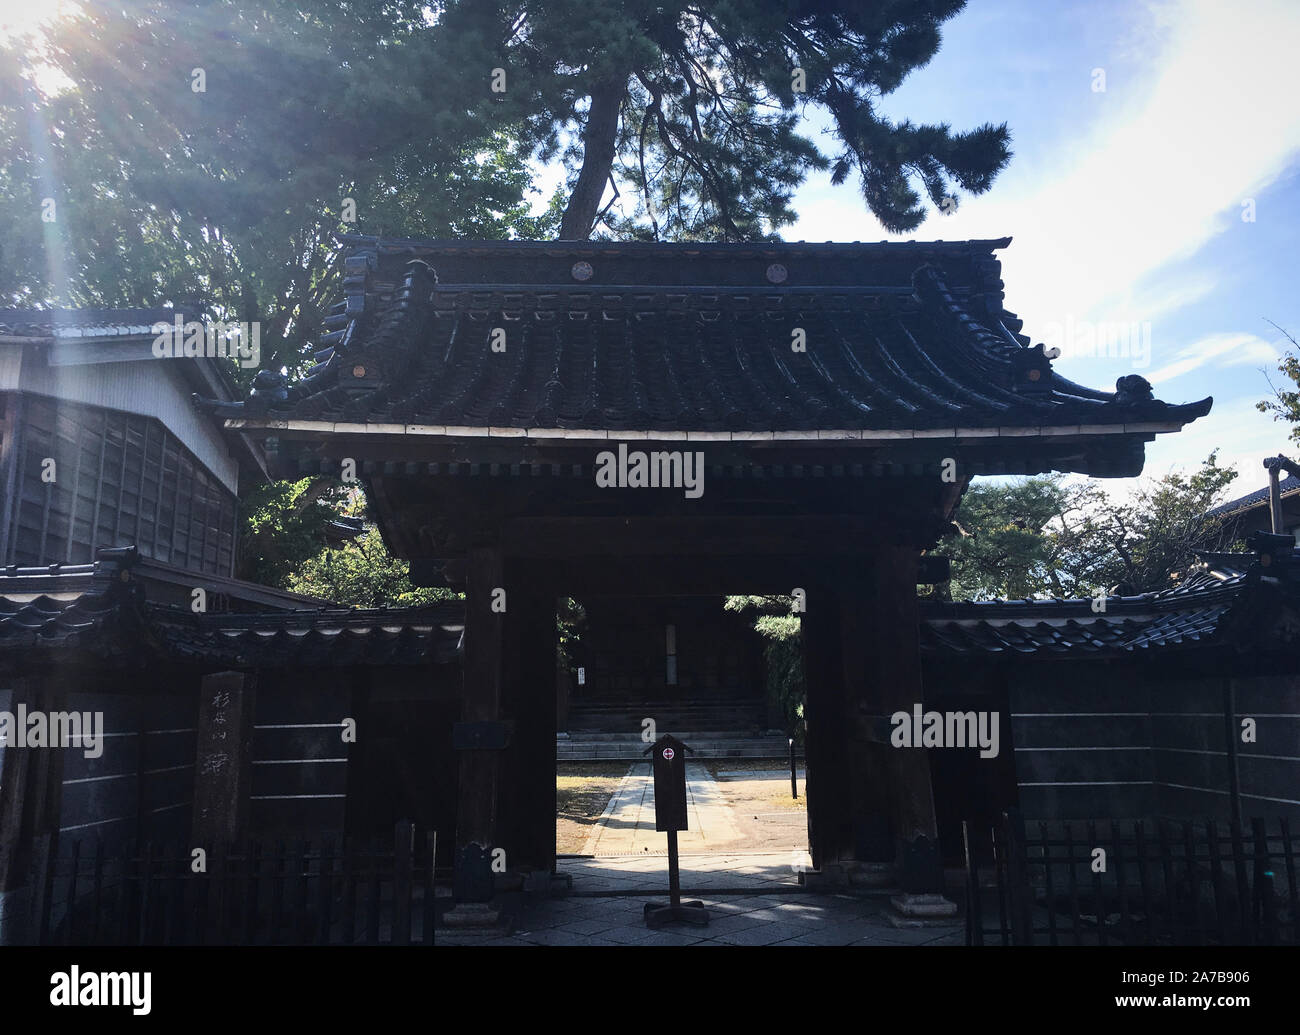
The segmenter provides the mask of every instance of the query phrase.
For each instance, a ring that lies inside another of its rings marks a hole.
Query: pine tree
[[[962,10],[964,0],[715,0],[690,3],[632,0],[592,4],[575,0],[451,0],[439,18],[445,48],[441,79],[456,107],[523,123],[544,157],[560,153],[570,168],[570,191],[560,227],[561,239],[586,239],[595,231],[625,236],[738,240],[765,237],[793,221],[792,194],[809,170],[829,168],[836,185],[856,174],[865,204],[890,233],[915,229],[926,216],[921,191],[939,208],[958,191],[984,192],[1010,157],[1006,124],[956,133],[949,126],[890,121],[878,103],[939,50],[941,24]],[[798,130],[800,118],[816,108],[828,113],[840,148],[828,156]],[[640,196],[637,214],[621,221],[600,207],[610,183],[630,187]],[[490,69],[502,73],[499,92],[483,93]]]

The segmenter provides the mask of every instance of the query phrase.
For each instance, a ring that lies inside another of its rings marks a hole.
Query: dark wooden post
[[[1279,465],[1267,466],[1269,479],[1269,507],[1271,531],[1275,534],[1283,534],[1283,517],[1281,503],[1279,475]]]
[[[877,576],[870,562],[856,557],[845,562],[840,573],[842,589],[841,626],[841,658],[845,699],[845,721],[842,732],[847,742],[847,805],[851,812],[854,858],[867,863],[889,864],[894,862],[895,850],[893,831],[894,814],[890,748],[884,716],[889,713],[876,669],[882,652],[896,649],[896,628],[889,622],[882,629],[878,615],[880,603],[869,594]],[[890,876],[886,865],[882,877]]]
[[[923,700],[919,631],[919,611],[916,592],[918,556],[914,547],[883,544],[876,558],[872,600],[871,639],[864,641],[871,652],[870,669],[875,679],[869,690],[869,711],[886,718],[898,711],[910,711]],[[942,900],[943,876],[928,750],[918,747],[892,747],[892,743],[884,752],[892,815],[897,883],[904,893],[893,900],[896,909],[907,918],[940,920],[956,914],[955,904]],[[1006,726],[1006,716],[998,716],[1001,730]]]
[[[852,859],[853,846],[849,782],[845,757],[843,672],[840,660],[840,604],[838,595],[824,586],[808,586],[805,612],[801,615],[806,693],[806,791],[810,851],[813,867],[829,877],[843,861]]]
[[[511,871],[541,871],[549,875],[554,869],[556,809],[556,786],[555,775],[557,714],[556,673],[557,637],[555,595],[533,578],[525,585],[512,578],[506,614],[497,616],[505,621],[506,637],[504,710],[513,723],[510,756],[510,790],[503,807],[508,832],[506,864]]]
[[[1240,732],[1236,716],[1235,679],[1227,675],[1223,679],[1223,701],[1225,728],[1227,769],[1230,813],[1233,836],[1240,836],[1242,829],[1240,778],[1238,755],[1238,740]],[[1271,472],[1276,477],[1276,469]]]
[[[492,851],[497,845],[502,755],[500,744],[488,735],[492,724],[501,725],[506,617],[509,612],[510,594],[506,592],[506,612],[493,611],[493,591],[506,590],[502,552],[496,545],[470,549],[466,561],[466,609],[463,655],[463,689],[461,715],[460,765],[456,836],[455,893],[458,902],[486,902],[492,898]]]
[[[78,748],[52,747],[21,747],[9,744],[4,748],[0,781],[0,943],[21,944],[34,939],[41,928],[41,916],[33,915],[32,910],[46,908],[44,889],[48,886],[47,870],[57,852],[61,812],[64,751]],[[53,676],[23,678],[14,682],[9,712],[16,714],[19,704],[25,704],[29,712],[40,710],[47,713],[62,709],[66,694]]]

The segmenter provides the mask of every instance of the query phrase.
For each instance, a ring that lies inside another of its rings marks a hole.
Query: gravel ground
[[[581,851],[595,824],[599,819],[629,767],[628,762],[566,762],[557,764],[557,807],[556,850],[558,854],[573,854]]]

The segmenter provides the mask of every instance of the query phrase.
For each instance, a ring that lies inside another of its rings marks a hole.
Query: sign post
[[[670,903],[666,906],[647,903],[644,908],[645,923],[653,928],[673,920],[682,920],[698,925],[708,925],[709,919],[702,901],[681,902],[677,832],[688,829],[685,770],[686,745],[669,734],[657,740],[649,749],[654,780],[656,830],[667,832]]]

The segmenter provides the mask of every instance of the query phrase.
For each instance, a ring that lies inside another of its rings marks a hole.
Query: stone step
[[[786,744],[786,738],[783,734],[769,736],[750,729],[739,731],[733,728],[725,729],[714,728],[683,731],[675,727],[668,727],[657,724],[657,735],[663,735],[669,733],[688,744],[695,740],[710,741],[733,739],[761,739]],[[629,743],[644,744],[640,731],[628,733],[615,733],[593,730],[577,730],[571,728],[566,735],[557,739],[571,743]]]
[[[687,742],[692,750],[688,757],[692,760],[712,758],[770,758],[776,760],[788,760],[788,747],[784,741],[776,738],[734,738],[723,740]],[[569,742],[557,739],[557,761],[604,760],[649,761],[643,754],[646,745],[640,743],[614,742]]]
[[[695,710],[665,709],[613,713],[597,713],[585,710],[575,709],[568,713],[567,725],[571,729],[591,729],[618,732],[640,729],[645,718],[652,718],[658,726],[675,726],[686,729],[742,729],[761,725],[765,720],[765,713],[760,709],[699,709]]]

